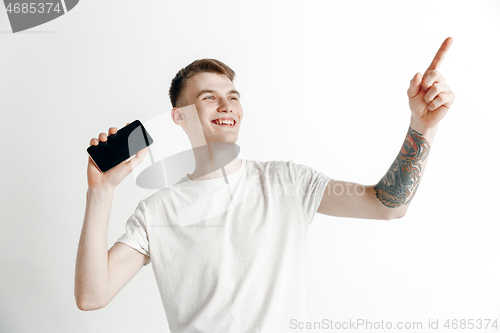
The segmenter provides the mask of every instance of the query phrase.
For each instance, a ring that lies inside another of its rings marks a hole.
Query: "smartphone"
[[[95,146],[93,145],[87,148],[87,151],[99,170],[103,173],[108,171],[117,165],[134,155],[140,150],[149,146],[153,143],[153,140],[142,124],[139,120],[135,120],[135,121],[120,129],[114,134],[108,136],[106,142],[101,142],[99,139],[99,144]]]

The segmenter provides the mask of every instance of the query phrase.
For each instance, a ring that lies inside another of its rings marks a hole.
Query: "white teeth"
[[[234,121],[232,120],[222,120],[218,119],[217,118],[216,123],[220,125],[223,124],[234,125]]]

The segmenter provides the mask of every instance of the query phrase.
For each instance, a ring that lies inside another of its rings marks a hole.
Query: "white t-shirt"
[[[278,333],[300,331],[291,325],[292,321],[305,321],[305,286],[306,250],[308,229],[319,206],[326,186],[330,177],[307,166],[289,161],[270,161],[266,162],[242,160],[242,165],[237,171],[227,176],[228,185],[223,177],[205,181],[192,181],[187,175],[173,186],[160,190],[153,195],[141,201],[134,213],[126,222],[126,233],[117,240],[150,257],[145,265],[151,262],[171,332],[175,333],[258,332]]]

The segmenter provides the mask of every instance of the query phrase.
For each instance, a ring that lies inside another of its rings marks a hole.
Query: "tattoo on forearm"
[[[403,204],[408,204],[413,198],[419,185],[422,168],[421,164],[426,158],[430,148],[429,144],[421,134],[409,127],[409,129],[402,147],[397,157],[386,174],[374,188],[378,199],[386,206],[393,208],[401,206]]]

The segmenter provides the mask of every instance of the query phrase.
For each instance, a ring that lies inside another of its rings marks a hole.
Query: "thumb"
[[[407,91],[407,94],[410,99],[414,97],[419,94],[420,86],[422,81],[422,77],[420,73],[417,73],[412,79],[410,82],[410,85]]]
[[[136,155],[136,156],[129,161],[131,165],[131,169],[134,170],[136,166],[142,162],[147,153],[147,148],[142,148]]]

